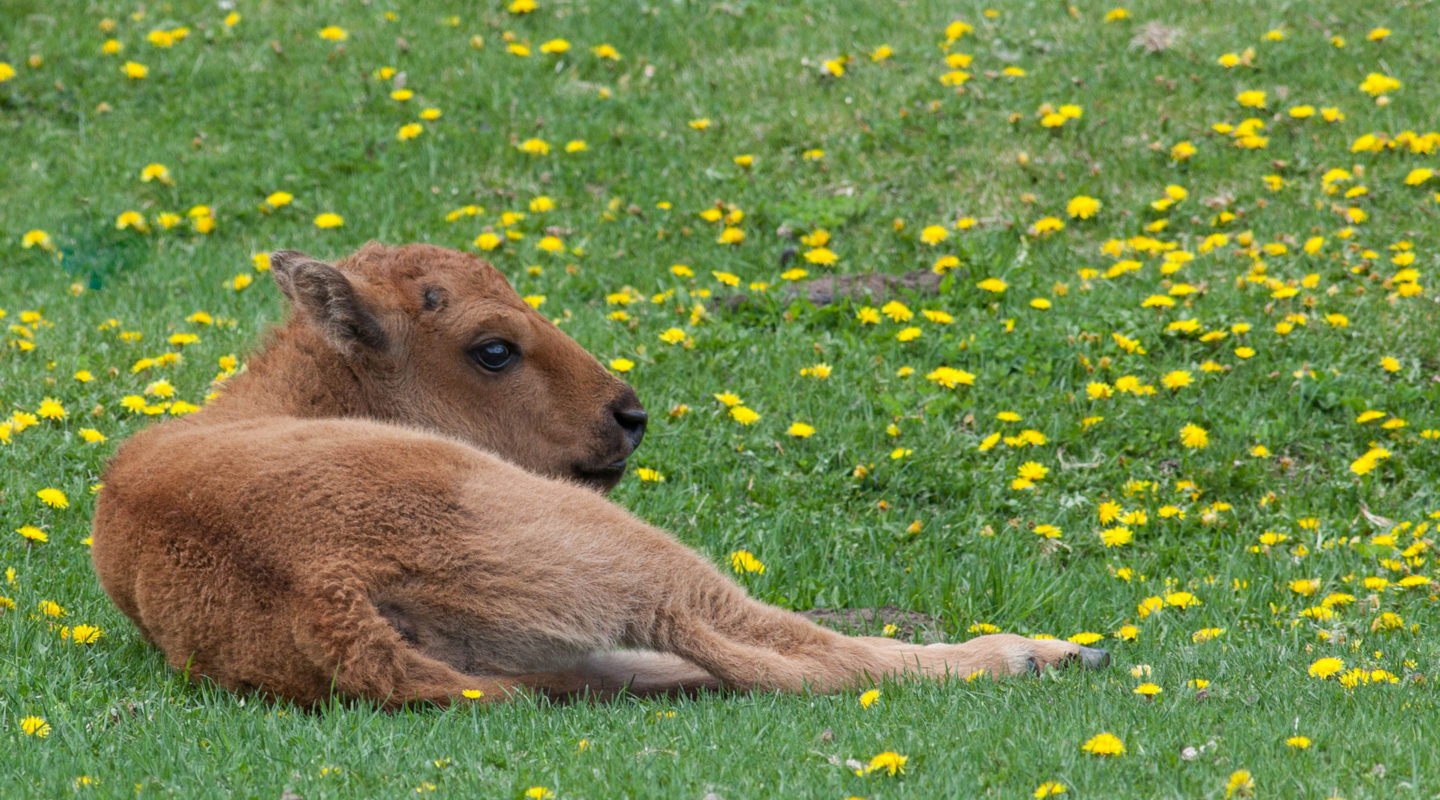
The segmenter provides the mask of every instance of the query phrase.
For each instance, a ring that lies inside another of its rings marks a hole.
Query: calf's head
[[[355,376],[361,395],[358,405],[367,416],[422,427],[465,440],[537,473],[577,480],[605,492],[622,477],[627,459],[643,437],[647,416],[631,387],[611,374],[583,348],[525,302],[493,266],[472,255],[429,245],[389,247],[372,243],[332,266],[294,251],[277,251],[271,258],[273,277],[293,306],[292,324],[312,327]]]

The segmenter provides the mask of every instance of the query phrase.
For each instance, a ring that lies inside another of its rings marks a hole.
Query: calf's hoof
[[[1109,666],[1111,661],[1111,656],[1107,651],[1083,646],[1081,646],[1078,655],[1078,660],[1081,665],[1086,668],[1095,669],[1103,668]]]
[[[1110,654],[1106,651],[1079,645],[1078,651],[1067,656],[1059,662],[1057,666],[1066,667],[1077,665],[1089,669],[1097,669],[1109,666],[1111,659]],[[1039,674],[1043,669],[1041,662],[1032,655],[1027,660],[1028,671],[1033,674]]]

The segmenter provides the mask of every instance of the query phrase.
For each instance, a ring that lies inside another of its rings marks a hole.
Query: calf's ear
[[[347,355],[362,349],[385,350],[387,343],[386,334],[375,315],[370,311],[349,279],[336,268],[294,250],[279,250],[271,255],[271,271],[277,284],[295,308],[307,317],[336,349]]]

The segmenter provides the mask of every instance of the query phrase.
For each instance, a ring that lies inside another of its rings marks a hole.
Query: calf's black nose
[[[648,418],[647,412],[640,408],[629,408],[615,411],[613,415],[623,431],[633,450],[639,446],[644,435]]]

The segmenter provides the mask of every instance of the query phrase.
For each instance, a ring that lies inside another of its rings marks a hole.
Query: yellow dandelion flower
[[[1210,641],[1215,639],[1224,634],[1227,629],[1219,627],[1211,627],[1209,628],[1203,628],[1197,631],[1192,634],[1192,642],[1199,643]]]
[[[71,629],[71,641],[77,645],[90,645],[95,643],[104,633],[100,628],[86,624],[78,625]]]
[[[1308,670],[1309,675],[1321,679],[1326,679],[1339,672],[1344,669],[1344,663],[1341,659],[1333,657],[1325,657],[1317,660],[1311,664]]]
[[[904,769],[909,757],[890,751],[875,755],[862,770],[857,770],[857,774],[863,774],[867,775],[876,772],[883,772],[890,776],[904,773]]]
[[[116,217],[115,228],[118,230],[130,229],[142,233],[149,233],[149,228],[143,216],[138,212],[132,210],[123,212]]]
[[[48,535],[43,531],[37,527],[29,525],[18,527],[15,532],[25,539],[41,543],[48,543]]]
[[[812,426],[808,424],[800,422],[795,422],[790,425],[787,432],[790,436],[800,438],[807,438],[813,435],[816,429]]]
[[[1099,532],[1102,542],[1106,548],[1117,547],[1129,543],[1133,538],[1133,532],[1130,528],[1122,526],[1108,528]]]
[[[1402,88],[1402,83],[1398,80],[1382,74],[1373,72],[1368,74],[1364,81],[1359,86],[1360,90],[1373,97],[1377,97]]]
[[[1084,195],[1077,195],[1067,203],[1066,212],[1069,216],[1075,219],[1089,219],[1100,211],[1102,204],[1098,199]]]
[[[1033,793],[1033,797],[1042,800],[1045,798],[1055,797],[1068,792],[1068,788],[1066,784],[1056,781],[1046,781],[1038,786]],[[1123,9],[1116,9],[1116,11],[1123,11]]]
[[[742,425],[748,425],[752,424],[760,419],[760,415],[751,409],[742,405],[735,405],[729,409],[729,414],[734,420]]]
[[[1124,754],[1126,749],[1122,740],[1110,733],[1101,733],[1092,737],[1082,745],[1082,750],[1098,756],[1116,756]]]
[[[838,260],[838,256],[828,248],[824,247],[817,247],[807,250],[804,254],[804,259],[809,263],[824,265],[834,264]]]
[[[1374,447],[1358,458],[1350,464],[1350,470],[1357,475],[1363,476],[1373,471],[1381,461],[1389,458],[1391,454],[1387,449],[1380,447]]]
[[[1162,377],[1161,382],[1167,389],[1176,390],[1192,384],[1193,380],[1189,372],[1182,370],[1177,370],[1166,374]]]
[[[738,550],[731,553],[728,559],[733,571],[739,574],[748,573],[763,574],[767,567],[751,553],[744,550]]]
[[[893,300],[888,302],[879,309],[879,312],[896,322],[906,322],[913,318],[914,314],[908,307],[898,301]]]
[[[943,226],[937,225],[929,225],[922,230],[920,238],[923,243],[933,246],[945,240],[949,237],[949,233]]]
[[[718,244],[729,245],[737,245],[743,243],[746,237],[745,233],[742,229],[731,226],[726,226],[716,240]]]
[[[69,507],[69,502],[67,497],[61,490],[53,488],[45,488],[36,492],[36,496],[47,505],[53,508],[64,509]]]
[[[165,185],[173,185],[174,182],[173,177],[168,169],[165,165],[157,163],[151,163],[142,168],[141,173],[141,181],[146,183],[155,181]]]
[[[35,229],[26,232],[22,237],[21,243],[23,249],[28,249],[36,247],[46,251],[52,251],[56,248],[52,239],[48,233],[42,230]]]
[[[1183,446],[1193,449],[1203,449],[1209,444],[1208,432],[1203,428],[1197,425],[1191,424],[1186,424],[1180,432],[1180,439]]]
[[[1017,476],[1033,483],[1044,479],[1048,474],[1050,468],[1033,461],[1029,461],[1020,465],[1017,469]]]
[[[1052,215],[1039,219],[1034,225],[1033,230],[1035,236],[1044,236],[1065,229],[1065,223]]]
[[[67,413],[63,405],[53,398],[44,398],[36,412],[37,416],[44,419],[57,420],[62,420],[66,418]]]
[[[1264,108],[1267,100],[1267,95],[1265,91],[1259,90],[1249,90],[1240,92],[1235,99],[1242,107],[1259,108]]]
[[[1247,797],[1253,793],[1254,787],[1254,780],[1249,771],[1241,769],[1232,773],[1227,781],[1225,792],[1225,796],[1229,798],[1234,796]]]

